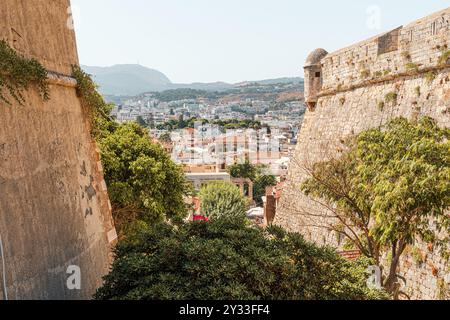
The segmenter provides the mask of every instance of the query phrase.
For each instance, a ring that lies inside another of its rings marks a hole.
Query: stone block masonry
[[[450,8],[442,11],[386,33],[329,54],[323,49],[315,50],[310,56],[305,66],[305,98],[308,109],[299,137],[297,146],[276,218],[275,223],[293,231],[300,232],[308,239],[322,245],[329,244],[340,247],[342,240],[337,234],[318,227],[321,223],[314,213],[322,213],[324,209],[300,192],[300,184],[308,177],[304,168],[340,151],[344,138],[383,124],[394,118],[401,116],[412,119],[426,115],[435,118],[441,126],[450,126],[450,61],[449,57],[450,43]],[[400,272],[407,280],[406,292],[414,299],[449,299],[449,266],[434,249],[423,243],[418,242],[414,247],[410,248],[402,263]]]
[[[6,40],[11,47],[28,57],[36,58],[50,72],[50,100],[44,102],[33,87],[25,93],[26,106],[0,104],[0,233],[3,241],[4,255],[0,259],[6,268],[0,275],[5,277],[9,299],[90,299],[95,291],[102,283],[102,278],[109,270],[111,259],[111,249],[117,238],[111,214],[111,208],[104,182],[98,149],[89,132],[90,121],[76,94],[76,81],[70,77],[72,65],[79,65],[74,32],[68,27],[70,0],[1,0],[0,5],[0,40]],[[67,287],[68,269],[70,265],[79,266],[81,273],[81,290],[71,290]],[[0,289],[0,301],[5,297]]]

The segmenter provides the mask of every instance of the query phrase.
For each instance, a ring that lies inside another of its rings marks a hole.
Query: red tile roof
[[[338,253],[343,257],[348,260],[356,260],[361,257],[361,252],[358,250],[346,250],[348,251],[343,251]]]

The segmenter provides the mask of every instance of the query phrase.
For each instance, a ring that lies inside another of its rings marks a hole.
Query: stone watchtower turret
[[[305,81],[305,101],[307,106],[309,110],[314,110],[317,102],[317,94],[321,91],[322,87],[322,81],[323,77],[321,60],[328,55],[327,51],[323,49],[316,49],[309,55],[307,59],[304,67]]]

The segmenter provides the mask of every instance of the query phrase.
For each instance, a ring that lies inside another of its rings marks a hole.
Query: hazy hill
[[[213,91],[226,91],[234,88],[234,85],[228,83],[222,82],[215,82],[211,83],[202,83],[180,84],[172,84],[170,85],[170,89],[192,89],[196,90]]]
[[[106,95],[137,95],[143,92],[152,91],[159,91],[166,90],[171,83],[171,81],[162,73],[156,70],[147,68],[139,65],[117,65],[110,67],[99,67],[81,66],[88,73],[93,75],[96,82],[100,87],[101,92]]]
[[[214,92],[227,91],[232,89],[255,84],[266,85],[292,83],[298,84],[303,82],[303,78],[284,78],[244,82],[236,84],[231,84],[223,82],[205,83],[179,84],[172,83],[166,75],[156,70],[139,65],[128,64],[126,65],[116,65],[109,67],[103,67],[81,66],[85,71],[93,76],[100,88],[100,92],[105,95],[112,96],[135,96],[147,92],[158,92],[176,89],[189,89],[209,91]]]
[[[265,80],[249,81],[238,83],[234,86],[247,86],[253,84],[265,85],[284,84],[290,83],[297,84],[303,84],[304,79],[300,77],[285,77],[283,78],[269,79]]]

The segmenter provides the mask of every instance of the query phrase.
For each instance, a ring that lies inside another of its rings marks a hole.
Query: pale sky
[[[330,52],[407,23],[450,6],[450,0],[233,0],[71,0],[75,19],[79,55],[81,64],[96,66],[109,66],[115,64],[139,64],[162,71],[175,83],[205,82],[224,81],[233,83],[249,80],[257,80],[290,76],[303,76],[302,65],[308,54],[316,48],[322,47]]]

